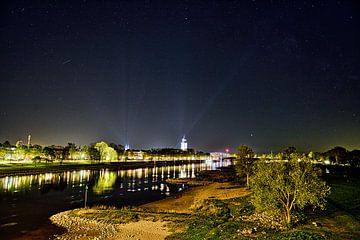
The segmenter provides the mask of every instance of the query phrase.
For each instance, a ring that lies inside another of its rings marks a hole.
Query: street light
[[[84,205],[85,209],[87,206],[87,197],[88,185],[86,185],[85,188],[85,194]]]

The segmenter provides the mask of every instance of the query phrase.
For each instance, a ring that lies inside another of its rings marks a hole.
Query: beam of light
[[[224,81],[221,82],[219,87],[216,89],[215,93],[211,94],[210,97],[198,113],[192,122],[186,130],[184,134],[187,135],[192,135],[190,134],[195,127],[203,118],[214,104],[218,97],[223,94],[224,90],[233,82],[239,77],[239,72],[238,70],[234,73],[233,73],[228,77],[224,77]],[[248,58],[249,55],[250,57],[250,52],[246,52],[248,53],[244,53],[240,60],[238,58],[237,65],[238,63],[237,68],[238,69],[243,66],[244,66]]]
[[[63,62],[61,63],[64,65],[72,62],[72,59],[69,59]]]
[[[222,95],[224,91],[229,84],[231,82],[232,82],[235,77],[231,78],[230,78],[226,81],[222,83],[221,84],[216,90],[215,93],[211,94],[210,96],[201,109],[197,114],[192,123],[188,125],[188,127],[185,131],[185,136],[190,135],[190,134],[195,127],[203,118],[208,112],[214,104],[218,97]]]
[[[122,113],[122,133],[119,133],[119,138],[123,139],[123,145],[127,144],[130,145],[131,141],[131,125],[128,124],[133,122],[137,119],[140,112],[141,108],[144,104],[144,99],[147,93],[149,82],[146,78],[137,76],[135,72],[133,75],[131,70],[134,65],[131,58],[132,54],[131,42],[129,42],[128,51],[128,56],[123,69],[124,81],[125,82],[124,87],[122,103],[124,104],[124,110]]]

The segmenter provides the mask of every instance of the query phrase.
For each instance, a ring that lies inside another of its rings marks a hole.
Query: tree
[[[103,142],[99,142],[95,144],[95,148],[100,152],[100,160],[110,161],[113,160],[117,160],[118,156],[116,151],[111,147],[109,147],[107,143]]]
[[[297,156],[297,151],[295,147],[291,146],[290,146],[286,148],[281,152],[282,154],[282,158],[286,160],[288,160],[292,158]]]
[[[64,147],[63,152],[63,158],[64,160],[69,159],[73,159],[76,154],[77,154],[78,150],[78,149],[75,143],[68,143],[67,146]]]
[[[255,154],[254,153],[252,149],[246,145],[243,144],[241,145],[237,148],[237,158],[240,159],[246,158],[250,158],[254,157]]]
[[[330,189],[325,182],[320,179],[321,170],[316,168],[307,158],[299,162],[297,158],[293,158],[286,162],[272,162],[258,161],[255,167],[254,174],[251,180],[251,186],[254,194],[252,201],[257,211],[264,211],[281,217],[286,224],[290,224],[292,220],[292,215],[295,209],[300,210],[307,206],[311,206],[314,208],[324,208],[326,202],[325,197],[329,194]]]
[[[252,173],[252,169],[255,162],[254,155],[255,155],[253,151],[250,147],[247,146],[242,144],[238,147],[237,152],[237,158],[235,166],[235,169],[237,173],[237,175],[241,177],[246,176],[246,181],[248,189],[249,187],[249,178]]]
[[[44,147],[43,152],[45,156],[52,160],[55,159],[56,155],[55,150],[53,148],[49,147]]]
[[[308,156],[310,160],[319,162],[323,160],[323,158],[322,153],[318,152],[310,151],[308,154]]]
[[[345,163],[347,159],[348,152],[345,148],[338,146],[337,146],[332,149],[326,152],[327,157],[328,155],[329,160],[336,163],[337,164],[341,163]]]
[[[33,163],[34,162],[36,168],[36,163],[39,162],[40,164],[41,160],[41,157],[39,156],[35,156],[37,157],[32,158]]]
[[[94,147],[99,151],[100,155],[100,160],[106,160],[107,155],[106,152],[107,152],[108,144],[104,142],[100,142],[96,143]]]
[[[15,145],[17,149],[18,148],[22,148],[24,145],[22,141],[20,140],[18,140]]]
[[[8,140],[6,141],[1,145],[6,148],[10,148],[14,146],[12,145],[11,144]]]
[[[1,146],[0,149],[0,160],[2,160],[6,158],[4,157],[8,154],[9,150],[6,148]]]
[[[360,165],[360,150],[356,150],[356,149],[352,151],[349,154],[349,162],[352,167],[359,167]]]
[[[125,149],[124,146],[120,145],[121,144],[109,143],[109,147],[111,147],[116,151],[118,155],[122,155],[123,154]]]
[[[96,160],[100,161],[100,153],[94,146],[90,146],[86,149],[87,151],[87,155],[89,156],[90,160]]]
[[[90,159],[90,157],[88,153],[89,153],[89,149],[90,147],[86,145],[85,145],[81,147],[79,151],[80,156],[79,157],[80,160],[85,160]]]

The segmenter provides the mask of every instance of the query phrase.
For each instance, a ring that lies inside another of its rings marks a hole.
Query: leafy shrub
[[[281,240],[317,240],[321,240],[325,239],[324,237],[318,234],[314,233],[312,233],[304,231],[293,231],[281,235],[278,239]]]

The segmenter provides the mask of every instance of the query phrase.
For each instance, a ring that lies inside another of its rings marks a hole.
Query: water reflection
[[[105,192],[110,189],[112,189],[116,181],[117,177],[117,176],[116,172],[110,172],[107,170],[102,170],[100,173],[99,179],[93,187],[93,192],[97,194],[101,194]]]
[[[91,187],[93,193],[99,195],[104,194],[115,189],[122,189],[133,192],[147,190],[159,190],[164,194],[169,194],[169,187],[162,182],[168,178],[195,178],[197,172],[204,170],[214,170],[219,167],[227,166],[231,163],[227,161],[219,162],[208,161],[200,164],[186,164],[175,166],[168,166],[149,168],[144,168],[125,170],[111,171],[107,169],[94,170],[67,171],[60,173],[48,173],[22,176],[12,176],[0,178],[0,193],[5,194],[22,193],[26,193],[30,191],[40,191],[44,193],[51,191],[62,191],[67,188],[73,188],[77,187],[84,188],[86,184]]]

